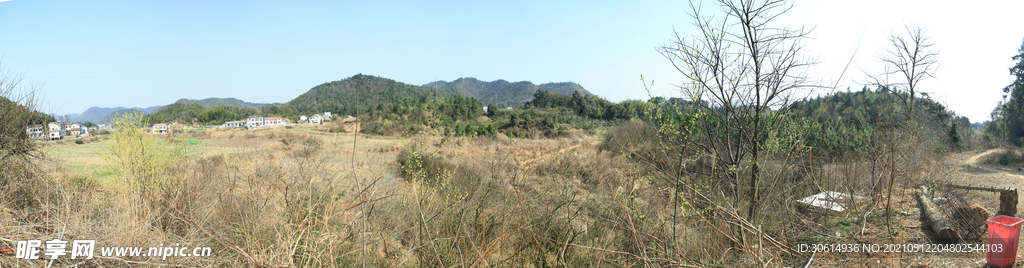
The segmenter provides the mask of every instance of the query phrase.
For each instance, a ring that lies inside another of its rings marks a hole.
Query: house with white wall
[[[220,127],[225,128],[232,128],[243,127],[246,125],[246,121],[228,121],[230,122],[226,122]]]
[[[321,115],[317,114],[315,114],[309,118],[309,123],[318,124],[322,123],[322,119]]]
[[[265,125],[270,126],[274,126],[283,125],[284,123],[282,117],[265,117],[264,120]]]
[[[48,132],[48,138],[51,140],[55,140],[62,139],[62,137],[66,136],[66,131],[64,123],[56,122],[51,122],[47,124]]]
[[[301,115],[300,114],[298,122],[299,121],[300,122],[307,122],[308,120],[307,116],[303,115]]]
[[[259,116],[249,116],[246,121],[246,127],[253,128],[253,127],[257,127],[265,125],[264,118],[265,117]]]
[[[169,125],[165,123],[161,123],[159,124],[155,124],[153,125],[153,129],[155,134],[165,134],[169,133],[168,126]]]
[[[44,137],[44,129],[43,125],[39,124],[34,124],[36,125],[31,125],[27,127],[27,133],[30,139],[43,139]]]
[[[66,132],[68,136],[77,137],[81,136],[81,125],[77,123],[74,123],[67,127],[67,128]]]

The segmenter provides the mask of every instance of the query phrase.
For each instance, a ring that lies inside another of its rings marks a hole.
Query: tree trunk
[[[931,228],[940,239],[952,242],[960,239],[959,235],[954,230],[949,222],[945,218],[936,205],[932,202],[931,197],[928,193],[928,188],[923,186],[920,188],[921,192],[919,199],[924,217]]]

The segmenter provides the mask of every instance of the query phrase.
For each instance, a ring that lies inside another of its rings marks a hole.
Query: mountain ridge
[[[506,80],[502,79],[491,81],[484,81],[471,77],[463,77],[450,82],[442,80],[427,83],[422,86],[438,89],[446,89],[464,96],[473,97],[478,99],[485,103],[490,103],[500,106],[516,106],[521,105],[533,99],[536,91],[540,89],[547,91],[557,92],[564,95],[572,95],[572,93],[577,91],[585,95],[594,95],[576,82],[554,82],[539,84],[534,84],[529,81],[510,82]]]
[[[112,119],[122,114],[138,111],[144,113],[142,114],[147,114],[152,113],[161,108],[165,106],[159,104],[158,106],[154,106],[143,108],[135,107],[122,109],[114,111],[108,114],[104,117],[98,121],[93,121],[94,123],[101,124],[105,124],[110,123]]]
[[[157,106],[153,106],[144,108],[134,107],[129,108],[121,106],[117,107],[102,107],[94,106],[89,108],[82,113],[71,117],[71,122],[85,122],[89,121],[98,123],[104,120],[111,114],[115,112],[124,110],[129,109],[138,109],[142,111],[147,113],[152,112],[163,106],[158,104]]]
[[[450,96],[456,93],[441,89],[413,85],[382,77],[362,74],[358,74],[341,80],[324,83],[316,86],[304,93],[285,103],[292,106],[296,111],[303,113],[313,113],[332,112],[338,114],[354,114],[358,105],[363,108],[383,102],[399,103],[406,99],[413,99],[422,101]]]
[[[182,98],[173,103],[186,103],[197,104],[208,107],[225,106],[231,106],[243,108],[255,108],[263,105],[267,105],[267,103],[252,103],[243,101],[233,97],[223,98],[209,97],[211,98],[199,99],[192,99]]]
[[[409,101],[418,102],[458,95],[475,98],[486,104],[492,104],[499,107],[512,107],[521,105],[534,99],[534,93],[541,89],[569,96],[576,92],[586,95],[594,95],[575,82],[554,82],[535,84],[529,81],[512,82],[502,79],[491,81],[484,81],[471,77],[462,77],[450,82],[439,80],[419,86],[379,76],[368,75],[360,73],[340,80],[322,83],[283,103],[254,103],[246,102],[234,97],[195,99],[181,98],[167,106],[180,103],[197,104],[207,107],[230,106],[249,109],[258,109],[259,113],[276,114],[306,114],[328,112],[339,114],[355,114],[357,102],[361,109],[380,103],[399,103]],[[151,114],[165,105],[144,108],[106,107],[91,107],[85,112],[72,118],[72,121],[81,122],[90,121],[98,123],[108,123],[113,116],[136,110]]]

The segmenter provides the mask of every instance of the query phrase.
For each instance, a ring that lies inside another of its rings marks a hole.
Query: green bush
[[[1004,166],[1009,164],[1011,157],[1012,159],[1011,155],[1014,154],[1012,151],[1008,151],[1010,152],[1003,153],[999,155],[998,163],[1001,165],[1005,165]]]

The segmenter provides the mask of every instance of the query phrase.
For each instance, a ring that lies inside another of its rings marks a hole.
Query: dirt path
[[[1024,189],[1024,172],[1019,171],[1019,167],[1012,164],[1003,166],[997,163],[999,155],[1007,151],[1006,149],[991,149],[980,153],[974,152],[955,155],[948,160],[946,165],[951,167],[953,170],[947,178],[935,178],[941,181],[955,184],[966,185],[986,186],[999,188],[1008,187],[1014,187],[1020,189]]]

